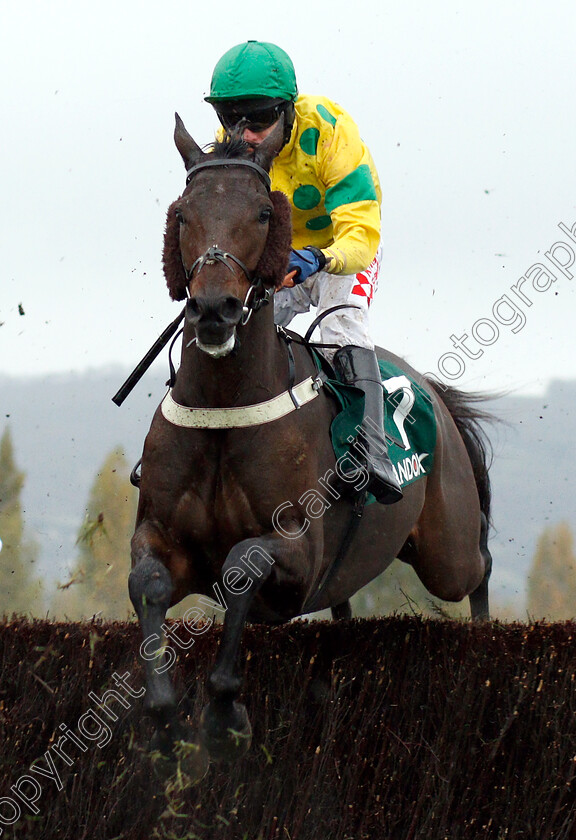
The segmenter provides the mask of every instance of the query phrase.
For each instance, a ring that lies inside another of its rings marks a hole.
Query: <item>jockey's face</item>
[[[277,124],[278,120],[269,127],[255,131],[249,126],[246,127],[243,132],[243,138],[250,146],[255,147],[259,145],[273,130]]]
[[[286,102],[282,100],[265,100],[264,108],[260,100],[249,99],[215,106],[220,122],[227,131],[237,130],[241,132],[243,139],[252,147],[256,147],[271,133],[286,109]]]

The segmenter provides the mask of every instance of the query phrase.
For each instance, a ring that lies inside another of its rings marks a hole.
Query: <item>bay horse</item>
[[[186,300],[181,361],[173,387],[156,412],[144,445],[136,529],[133,538],[129,589],[147,647],[155,646],[154,656],[145,656],[146,708],[156,724],[155,744],[166,753],[187,734],[177,717],[176,696],[167,668],[166,610],[189,594],[223,595],[225,614],[219,649],[207,685],[209,701],[201,716],[200,742],[214,760],[231,760],[244,752],[250,740],[250,722],[239,696],[242,685],[241,639],[245,622],[283,623],[308,612],[331,608],[334,619],[350,617],[349,598],[399,557],[410,563],[429,592],[446,601],[459,601],[469,594],[473,618],[488,617],[488,583],[491,561],[487,545],[490,498],[486,447],[477,421],[483,414],[460,391],[435,385],[391,353],[380,353],[421,384],[433,406],[438,431],[432,473],[404,488],[403,499],[390,507],[376,503],[366,506],[358,528],[351,533],[352,500],[338,489],[336,458],[328,430],[339,408],[327,392],[308,349],[295,341],[289,345],[274,324],[271,296],[283,282],[292,241],[288,198],[271,190],[268,171],[283,142],[281,123],[254,151],[240,137],[228,136],[204,153],[176,115],[175,143],[187,169],[187,188],[168,210],[163,257],[167,285],[173,300]],[[325,503],[320,515],[310,500],[320,485]]]

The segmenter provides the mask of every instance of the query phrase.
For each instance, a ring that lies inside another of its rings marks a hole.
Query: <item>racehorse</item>
[[[422,387],[433,406],[437,429],[433,471],[404,488],[404,499],[390,506],[367,504],[353,529],[354,501],[362,495],[361,448],[357,457],[357,483],[345,488],[328,431],[338,409],[308,348],[275,327],[270,299],[283,282],[291,243],[290,209],[285,195],[270,190],[269,168],[282,143],[281,123],[254,151],[239,136],[227,136],[204,153],[176,115],[175,142],[187,169],[186,189],[168,210],[162,261],[171,298],[186,301],[181,361],[172,389],[156,411],[144,448],[136,529],[133,538],[129,591],[148,648],[155,639],[155,656],[146,656],[146,708],[156,723],[156,744],[167,753],[184,732],[176,712],[176,698],[166,665],[165,611],[189,594],[224,594],[224,624],[215,664],[208,679],[209,702],[202,714],[200,737],[212,758],[230,760],[243,753],[249,743],[250,722],[239,696],[242,685],[241,639],[245,622],[283,623],[308,612],[331,608],[334,619],[350,617],[349,598],[399,557],[410,563],[430,593],[446,601],[459,601],[469,594],[473,618],[488,618],[488,582],[491,560],[487,545],[490,499],[486,445],[478,423],[484,413],[460,392],[422,377],[399,357],[381,352]]]

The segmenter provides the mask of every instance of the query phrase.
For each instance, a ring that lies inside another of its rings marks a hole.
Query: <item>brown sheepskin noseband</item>
[[[255,271],[254,279],[261,278],[265,286],[279,288],[285,276],[292,242],[291,208],[288,199],[282,192],[274,191],[269,194],[273,205],[273,213],[270,220],[266,245]],[[187,282],[181,257],[179,241],[179,224],[174,211],[176,201],[168,209],[164,238],[163,259],[163,268],[170,295],[173,300],[185,300]]]

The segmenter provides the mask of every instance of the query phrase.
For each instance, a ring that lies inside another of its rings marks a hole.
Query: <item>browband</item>
[[[216,159],[214,160],[205,161],[195,165],[188,170],[186,174],[186,185],[190,182],[192,176],[197,172],[205,168],[217,166],[248,166],[256,172],[265,185],[269,192],[271,188],[271,180],[269,175],[263,168],[253,161],[242,159]]]

